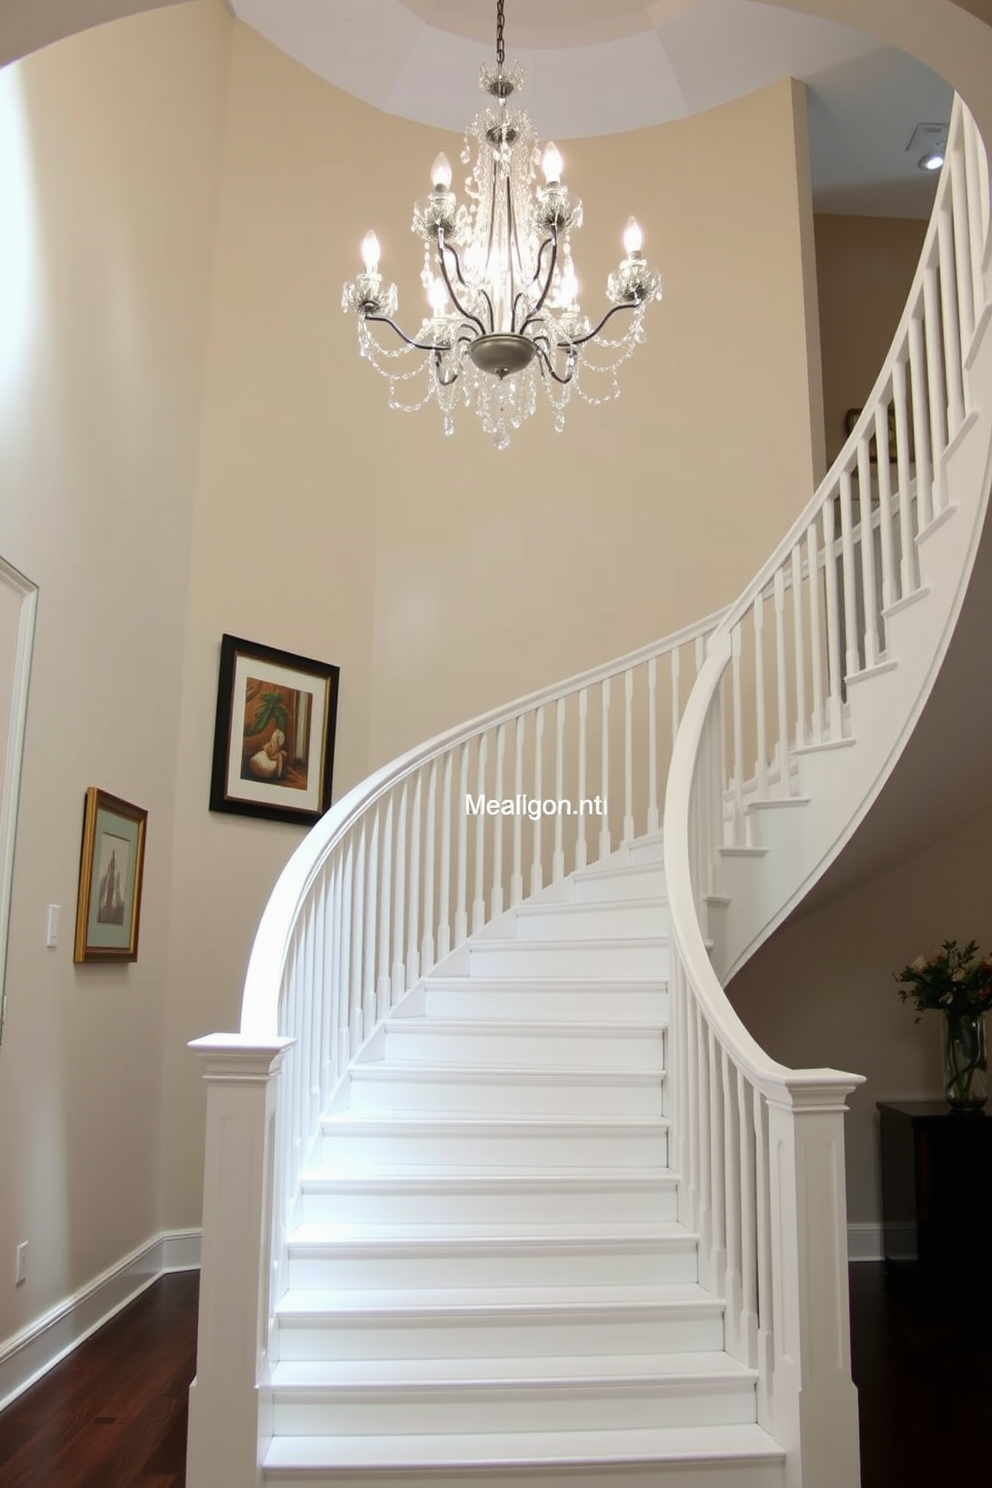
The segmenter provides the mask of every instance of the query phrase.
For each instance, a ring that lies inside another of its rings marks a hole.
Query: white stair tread
[[[583,1112],[572,1115],[557,1112],[546,1118],[530,1113],[521,1116],[444,1113],[400,1112],[385,1116],[380,1112],[367,1113],[349,1110],[326,1114],[322,1119],[322,1130],[357,1134],[392,1133],[398,1129],[415,1133],[442,1133],[460,1130],[482,1134],[509,1131],[539,1135],[561,1132],[579,1136],[598,1133],[605,1128],[630,1134],[647,1134],[668,1131],[669,1118],[660,1115],[631,1117],[622,1113],[604,1113],[593,1118]]]
[[[407,1166],[363,1168],[357,1171],[329,1164],[315,1166],[301,1173],[300,1182],[307,1190],[319,1187],[344,1187],[350,1192],[405,1189],[420,1191],[427,1187],[464,1191],[477,1188],[483,1191],[523,1189],[529,1191],[561,1186],[570,1190],[614,1186],[628,1188],[632,1186],[671,1188],[677,1184],[676,1175],[666,1166],[623,1169],[592,1167],[555,1167],[453,1170],[450,1166],[422,1165],[414,1169]]]
[[[287,1240],[291,1247],[307,1247],[355,1245],[384,1246],[415,1243],[441,1247],[454,1244],[478,1247],[561,1249],[590,1243],[621,1247],[632,1242],[652,1242],[661,1247],[697,1242],[698,1236],[676,1223],[665,1222],[619,1223],[608,1221],[600,1222],[564,1222],[560,1225],[546,1224],[528,1231],[518,1224],[472,1223],[392,1224],[307,1222],[295,1227]]]
[[[543,1356],[480,1358],[427,1358],[284,1361],[274,1366],[272,1382],[275,1387],[315,1389],[335,1387],[441,1385],[446,1387],[517,1384],[526,1389],[531,1384],[562,1382],[634,1382],[650,1380],[755,1379],[757,1373],[721,1350],[648,1355]]]
[[[668,978],[653,976],[644,977],[579,978],[566,974],[551,977],[529,976],[522,977],[470,976],[449,976],[432,971],[424,980],[424,986],[428,989],[479,991],[567,991],[578,984],[583,991],[601,991],[607,998],[610,993],[630,990],[668,991]],[[491,941],[491,944],[507,945],[504,941]],[[402,1019],[402,1011],[397,1011],[393,1016]],[[543,942],[528,942],[532,946]]]
[[[668,907],[668,897],[663,894],[651,894],[617,900],[606,899],[581,901],[567,900],[543,902],[539,900],[528,901],[515,907],[515,914],[519,917],[536,917],[563,914],[579,915],[607,910],[612,911],[616,910],[641,909],[652,910]],[[644,869],[639,867],[638,872],[643,873]]]
[[[452,1467],[462,1463],[476,1467],[487,1465],[559,1464],[566,1467],[620,1461],[724,1461],[736,1459],[782,1461],[785,1453],[763,1429],[755,1425],[715,1426],[513,1433],[486,1435],[327,1437],[275,1437],[263,1463],[267,1469],[378,1466],[418,1469]]]
[[[663,1070],[648,1071],[570,1066],[535,1066],[529,1065],[470,1063],[466,1061],[422,1063],[392,1061],[352,1065],[350,1073],[352,1080],[410,1080],[423,1083],[449,1082],[469,1076],[474,1083],[502,1082],[511,1078],[515,1083],[538,1084],[574,1083],[578,1080],[585,1084],[633,1084],[642,1085],[658,1083],[664,1074]]]
[[[612,1312],[625,1309],[643,1310],[647,1308],[724,1311],[723,1302],[693,1282],[668,1285],[600,1285],[548,1287],[479,1288],[346,1289],[289,1289],[276,1306],[277,1313],[284,1319],[329,1314],[405,1313],[414,1315],[448,1313],[454,1310],[483,1313],[516,1314],[557,1313],[570,1310]]]
[[[416,1017],[394,1017],[384,1021],[385,1030],[406,1033],[416,1030],[431,1034],[466,1034],[482,1037],[517,1032],[527,1037],[548,1036],[559,1038],[586,1037],[604,1039],[635,1036],[646,1033],[663,1034],[668,1024],[660,1020],[611,1022],[579,1021],[530,1020],[517,1017],[502,1019],[458,1019],[424,1015]]]
[[[497,937],[473,936],[465,943],[471,951],[477,949],[498,951],[515,950],[530,952],[537,948],[558,949],[580,954],[592,948],[602,948],[616,949],[619,944],[628,947],[667,947],[670,943],[670,938],[666,933],[647,936],[632,936],[627,934],[584,938],[580,941],[570,938],[541,937],[529,940],[502,939]],[[432,975],[440,980],[444,973],[435,971]],[[574,973],[570,973],[574,980],[582,981]]]

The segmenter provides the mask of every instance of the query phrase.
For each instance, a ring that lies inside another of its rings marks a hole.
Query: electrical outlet
[[[27,1270],[28,1241],[24,1241],[18,1244],[16,1248],[15,1275],[15,1286],[19,1287],[26,1282]]]

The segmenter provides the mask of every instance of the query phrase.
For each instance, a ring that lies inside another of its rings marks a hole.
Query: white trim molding
[[[201,1232],[198,1228],[159,1233],[0,1345],[0,1407],[1,1411],[164,1274],[199,1268]]]
[[[884,1260],[883,1231],[881,1223],[875,1222],[849,1223],[847,1228],[848,1240],[848,1257],[850,1262],[879,1261]]]
[[[9,698],[6,702],[7,733],[0,804],[0,1042],[2,1038],[6,1003],[5,980],[15,845],[29,685],[35,633],[38,586],[0,557],[0,582],[20,598],[16,643]]]

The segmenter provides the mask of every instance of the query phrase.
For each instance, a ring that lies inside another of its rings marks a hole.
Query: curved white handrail
[[[392,787],[458,746],[580,692],[597,687],[664,655],[682,651],[710,634],[724,614],[722,609],[664,638],[536,692],[448,730],[390,762],[358,784],[330,808],[299,845],[282,870],[263,913],[249,959],[242,1001],[240,1032],[246,1037],[262,1040],[277,1036],[280,988],[293,931],[308,892],[323,862],[345,833]]]

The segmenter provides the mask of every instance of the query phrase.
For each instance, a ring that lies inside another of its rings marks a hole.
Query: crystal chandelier
[[[644,319],[646,304],[662,297],[660,278],[642,256],[642,231],[631,217],[622,238],[626,255],[607,281],[608,310],[593,326],[580,308],[570,233],[582,225],[582,207],[562,182],[562,157],[552,142],[541,153],[530,117],[509,103],[524,79],[522,69],[504,65],[504,0],[497,0],[496,64],[481,69],[480,83],[492,100],[466,130],[462,163],[475,162],[464,186],[468,204],[457,204],[449,161],[440,153],[431,168],[432,193],[415,205],[412,229],[424,244],[423,282],[430,312],[413,336],[396,324],[397,289],[379,273],[380,246],[374,232],[368,232],[361,247],[365,270],[343,287],[342,308],[356,315],[360,352],[390,383],[390,406],[412,413],[436,397],[447,434],[452,434],[457,406],[473,409],[499,449],[507,446],[511,432],[536,411],[539,387],[544,390],[560,432],[572,391],[591,404],[619,396],[618,371],[645,338]],[[630,312],[624,335],[613,339],[602,332],[619,311]],[[401,344],[387,348],[377,340],[374,325],[389,326]],[[538,159],[545,184],[536,186]]]

